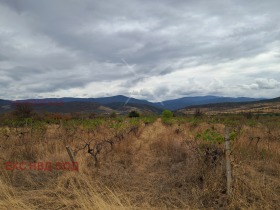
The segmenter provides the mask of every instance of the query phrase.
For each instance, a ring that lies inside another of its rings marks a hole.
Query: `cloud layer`
[[[279,97],[280,85],[280,11],[280,0],[255,1],[202,0],[146,1],[127,1],[123,0],[105,1],[51,0],[45,1],[23,0],[1,0],[0,8],[0,98],[13,99],[72,96],[77,97],[95,97],[120,94],[156,101],[192,95],[206,95],[268,97]]]

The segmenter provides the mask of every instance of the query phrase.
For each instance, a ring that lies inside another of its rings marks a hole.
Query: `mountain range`
[[[189,106],[179,110],[178,109],[176,113],[191,114],[195,113],[198,108],[202,113],[204,113],[208,115],[213,115],[225,113],[230,113],[234,114],[241,113],[245,113],[266,114],[273,114],[279,116],[280,116],[280,97],[277,97],[277,98],[262,100],[246,102],[234,102],[216,103],[200,105]]]
[[[30,99],[13,101],[0,99],[0,113],[2,113],[10,111],[15,103],[23,103],[27,102],[33,104],[35,110],[38,111],[61,112],[63,113],[72,112],[93,112],[102,113],[106,112],[109,113],[114,111],[121,112],[128,112],[131,110],[136,109],[142,111],[157,113],[161,113],[165,109],[173,110],[171,111],[182,109],[186,107],[210,104],[225,103],[247,102],[251,102],[264,100],[263,98],[233,97],[207,96],[200,96],[186,97],[170,100],[159,102],[150,102],[146,100],[142,100],[134,98],[127,97],[122,95],[115,95],[117,96],[94,98],[74,98],[72,97],[56,98]]]

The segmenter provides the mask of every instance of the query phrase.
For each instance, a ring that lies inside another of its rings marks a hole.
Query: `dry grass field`
[[[280,102],[268,103],[263,102],[261,103],[247,103],[241,104],[237,103],[235,106],[234,103],[228,104],[222,104],[209,105],[201,106],[200,110],[204,113],[209,115],[224,114],[237,114],[249,112],[257,114],[264,114],[269,113],[276,114],[280,114]],[[195,110],[197,108],[186,108],[179,111],[185,114],[192,114]]]
[[[226,193],[226,185],[223,135],[226,123],[216,121],[211,123],[208,119],[192,120],[175,120],[170,123],[164,123],[160,118],[148,123],[140,120],[135,123],[125,118],[121,123],[116,120],[109,119],[96,126],[84,126],[74,123],[62,124],[49,124],[42,126],[37,126],[28,124],[21,127],[2,126],[0,131],[0,209],[149,209],[280,209],[280,121],[277,117],[257,120],[253,123],[237,123],[230,126],[230,134],[232,149],[231,157],[233,172],[233,183],[232,196],[228,197]],[[7,170],[7,162],[14,163],[23,161],[27,163],[52,162],[52,170]],[[70,162],[65,146],[69,145],[74,152],[80,171],[57,170],[53,164],[57,162]]]

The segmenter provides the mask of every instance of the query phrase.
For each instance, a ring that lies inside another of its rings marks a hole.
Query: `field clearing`
[[[27,123],[20,126],[2,125],[0,132],[0,162],[2,167],[0,177],[0,209],[280,209],[280,129],[279,118],[275,117],[264,116],[257,119],[244,119],[237,116],[227,116],[212,118],[207,117],[195,118],[173,118],[167,121],[160,119],[139,119],[119,118],[100,120],[90,120],[85,123],[78,123],[74,121],[55,123]],[[53,165],[52,171],[36,170],[5,170],[5,163],[10,162],[70,162],[66,149],[67,144],[74,152],[80,171],[56,170]],[[233,193],[230,199],[226,194],[226,187],[223,134],[225,126],[230,127],[230,135],[232,147],[233,187]]]

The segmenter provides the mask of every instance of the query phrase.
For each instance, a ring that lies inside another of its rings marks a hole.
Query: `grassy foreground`
[[[204,117],[197,119],[193,118],[151,119],[110,119],[98,121],[94,120],[81,123],[73,121],[54,123],[41,123],[29,122],[20,126],[7,124],[0,127],[0,209],[280,209],[280,119],[273,117],[265,116],[254,120],[238,119],[232,116],[218,119]],[[79,171],[58,170],[52,164],[52,171],[46,170],[8,170],[4,167],[7,162],[15,163],[24,161],[28,163],[49,162],[53,163],[70,161],[69,157],[65,148],[69,144],[74,153],[79,166]],[[224,129],[226,125],[230,127],[231,131],[233,178],[233,193],[230,199],[226,194],[226,184],[224,158],[224,145],[223,141]]]

